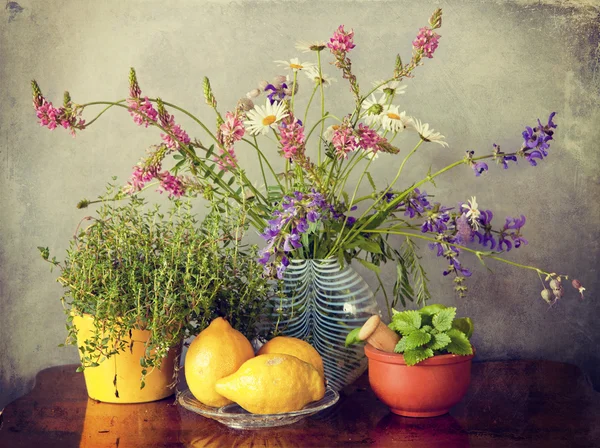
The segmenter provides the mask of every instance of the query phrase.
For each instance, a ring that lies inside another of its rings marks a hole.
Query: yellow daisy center
[[[303,69],[303,66],[298,64],[291,63],[290,66],[293,69],[299,69],[297,70]]]
[[[268,126],[272,124],[276,121],[276,116],[274,115],[269,115],[265,117],[264,117],[262,121],[262,123],[264,126]]]
[[[400,116],[394,113],[387,113],[387,116],[391,119],[396,120],[400,120],[401,118]]]

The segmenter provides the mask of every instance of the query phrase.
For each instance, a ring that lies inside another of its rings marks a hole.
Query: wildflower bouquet
[[[488,160],[494,161],[505,169],[522,159],[534,166],[548,156],[556,126],[552,112],[547,120],[525,128],[522,141],[515,151],[504,152],[494,143],[492,153],[476,156],[472,150],[455,162],[435,172],[427,172],[422,179],[405,179],[402,171],[423,144],[448,147],[444,137],[418,118],[409,115],[394,103],[405,92],[406,82],[425,60],[433,58],[439,43],[443,12],[438,8],[414,38],[412,56],[407,64],[397,55],[393,72],[364,92],[352,70],[351,53],[355,47],[354,33],[340,26],[329,40],[297,44],[297,50],[314,55],[312,62],[302,62],[297,58],[276,62],[289,73],[258,84],[229,111],[222,114],[208,78],[203,81],[204,99],[216,115],[216,132],[195,115],[172,103],[143,95],[134,70],[130,72],[128,98],[112,102],[100,101],[76,105],[66,92],[63,106],[57,109],[43,96],[37,83],[33,81],[33,103],[41,125],[52,129],[62,126],[73,134],[90,126],[110,108],[124,108],[139,126],[160,129],[160,140],[136,166],[124,191],[134,193],[155,185],[170,196],[198,194],[225,207],[241,207],[266,242],[258,254],[268,276],[282,278],[291,258],[315,259],[338,258],[342,263],[356,260],[379,275],[380,265],[389,261],[397,264],[397,277],[391,301],[386,293],[388,312],[398,301],[415,300],[422,303],[429,298],[426,273],[420,264],[415,241],[425,240],[437,255],[448,261],[442,275],[453,277],[455,290],[462,296],[466,291],[465,279],[472,274],[462,261],[462,253],[473,253],[482,263],[487,258],[535,271],[544,285],[541,297],[551,304],[564,295],[563,281],[569,277],[507,260],[500,255],[528,244],[523,234],[526,216],[508,217],[500,227],[492,223],[493,212],[479,205],[475,196],[453,207],[433,201],[422,187],[449,171],[467,165],[477,177],[488,171]],[[335,81],[325,71],[324,56],[327,52],[349,87],[354,100],[353,110],[334,115],[325,110],[326,89]],[[388,185],[378,185],[370,170],[377,157],[385,158],[397,166],[396,175]],[[193,138],[175,120],[174,112],[190,117],[205,133],[211,144]],[[240,150],[256,152],[260,168],[259,180],[239,164],[236,155]],[[312,87],[306,110],[297,110],[296,103],[305,76]],[[96,117],[86,123],[81,114],[94,106],[104,107]],[[417,141],[410,151],[400,150],[397,141]],[[309,112],[320,108],[320,116],[314,123],[308,123]],[[283,169],[274,161],[275,151],[264,149],[276,145]],[[367,183],[372,191],[366,195],[357,194]],[[581,294],[584,289],[576,279],[571,283]],[[358,179],[353,186],[348,180],[358,172]],[[173,161],[171,169],[164,169],[168,159]]]

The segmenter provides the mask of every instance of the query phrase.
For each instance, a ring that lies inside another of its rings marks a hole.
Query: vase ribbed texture
[[[324,363],[325,377],[332,388],[339,390],[354,381],[366,370],[367,362],[362,345],[345,348],[344,343],[349,330],[361,326],[372,314],[380,314],[376,300],[367,283],[351,266],[345,265],[341,268],[338,260],[292,260],[283,275],[285,297],[273,299],[274,309],[281,313],[279,328],[284,335],[295,337],[309,341],[322,356]]]

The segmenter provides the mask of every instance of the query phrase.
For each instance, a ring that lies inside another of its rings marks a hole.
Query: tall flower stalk
[[[53,129],[60,125],[74,133],[92,125],[110,108],[124,108],[139,126],[158,129],[157,142],[134,167],[130,181],[122,189],[126,194],[142,190],[154,182],[170,196],[198,194],[212,200],[217,198],[222,208],[241,207],[265,241],[259,257],[267,276],[282,278],[291,258],[336,258],[343,262],[357,261],[378,274],[382,263],[395,262],[398,274],[389,308],[398,301],[415,300],[422,303],[429,298],[426,273],[420,264],[416,241],[424,241],[445,264],[442,274],[453,278],[454,288],[461,296],[467,292],[466,279],[473,274],[463,254],[470,253],[481,261],[489,259],[536,271],[544,284],[549,281],[552,292],[541,294],[543,299],[553,303],[563,296],[562,283],[568,276],[522,265],[504,258],[503,254],[528,244],[523,232],[526,216],[506,217],[503,225],[492,224],[494,211],[480,207],[476,197],[467,194],[460,204],[435,203],[423,188],[438,177],[456,169],[470,169],[475,181],[490,174],[488,162],[494,161],[505,169],[523,159],[535,167],[548,156],[556,127],[555,113],[522,131],[522,142],[506,153],[493,143],[488,154],[480,154],[472,149],[459,151],[463,156],[447,166],[418,179],[407,179],[403,170],[426,146],[445,151],[450,146],[443,135],[396,104],[416,70],[439,51],[442,11],[438,8],[415,36],[408,64],[397,54],[393,69],[384,80],[374,82],[370,90],[362,92],[349,56],[359,48],[353,30],[340,24],[329,40],[298,44],[297,49],[313,55],[313,61],[304,61],[297,57],[275,63],[286,72],[275,73],[256,83],[230,110],[221,111],[210,81],[205,77],[201,88],[206,103],[216,114],[216,130],[187,110],[166,101],[143,94],[135,71],[131,68],[128,97],[114,102],[99,101],[76,105],[66,93],[63,107],[56,110],[33,81],[33,104],[41,125]],[[326,90],[333,82],[323,58],[330,53],[331,63],[348,83],[355,102],[354,109],[338,116],[326,111]],[[373,169],[388,159],[398,166],[394,179],[388,185],[379,185]],[[261,171],[255,173],[243,168],[238,159],[239,152],[254,151]],[[177,118],[187,116],[197,125],[208,145],[190,135],[192,129],[184,129]],[[309,79],[308,104],[304,111],[294,110],[305,78]],[[104,108],[86,124],[80,117],[84,111],[99,106]],[[285,169],[276,171],[273,157],[283,157]],[[407,152],[396,147],[398,141],[412,143],[413,149]],[[307,124],[310,109],[320,111],[319,119]],[[265,139],[277,145],[277,154],[263,148]],[[368,182],[371,192],[365,196],[357,194]],[[581,282],[574,280],[571,284],[582,294]],[[406,239],[399,244],[393,235]]]

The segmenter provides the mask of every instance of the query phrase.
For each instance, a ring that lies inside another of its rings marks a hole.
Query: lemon
[[[283,354],[263,354],[255,357],[247,361],[234,373],[217,381],[214,389],[220,394],[237,403],[249,412],[260,414],[276,414],[300,410],[308,403],[323,398],[325,391],[325,387],[323,379],[319,372],[310,364],[303,361],[294,356]]]
[[[216,392],[214,387],[217,380],[233,373],[246,361],[254,356],[253,348],[245,336],[235,329],[223,318],[217,318],[193,340],[188,349],[184,363],[185,376],[190,390],[196,399],[209,406],[220,407],[232,402]]]
[[[324,376],[324,372],[323,361],[321,357],[314,347],[308,343],[298,338],[283,336],[278,336],[269,341],[258,351],[257,355],[275,353],[292,355],[314,366],[323,378]]]

